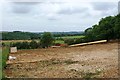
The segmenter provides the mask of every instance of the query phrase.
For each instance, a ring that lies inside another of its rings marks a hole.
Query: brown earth
[[[6,77],[17,78],[25,77],[30,78],[84,78],[82,77],[86,78],[87,76],[91,77],[104,78],[118,78],[118,43],[117,42],[111,43],[98,44],[83,46],[78,47],[58,48],[41,49],[29,50],[19,50],[17,53],[9,54],[17,58],[16,60],[12,60],[7,62],[7,66],[5,71],[6,75]]]

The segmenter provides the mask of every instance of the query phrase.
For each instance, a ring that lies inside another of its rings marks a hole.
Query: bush
[[[36,49],[42,47],[40,45],[40,41],[38,44],[37,42],[33,40],[34,41],[28,42],[21,42],[11,43],[10,46],[13,47],[17,47],[17,49]]]
[[[30,49],[30,43],[28,42],[22,42],[21,44],[21,48],[26,49]]]
[[[64,40],[66,44],[67,43],[69,45],[82,43],[88,42],[91,41],[86,38],[78,38],[76,39],[66,39]]]
[[[74,44],[75,40],[76,39],[65,39],[64,42],[65,43],[69,45],[70,45]]]
[[[5,47],[5,43],[1,43],[3,44],[0,46]]]
[[[44,32],[41,38],[41,42],[42,48],[47,48],[52,45],[54,40],[53,35],[49,32]]]
[[[21,42],[17,42],[15,43],[11,43],[10,46],[13,47],[17,47],[17,49],[22,49],[22,48],[21,44],[22,46]]]
[[[65,39],[64,42],[69,45],[76,44],[85,43],[93,41],[99,40],[101,39],[93,39],[88,37],[84,37],[84,38],[70,39]]]
[[[30,47],[31,49],[35,49],[39,47],[38,43],[36,41],[32,40],[30,43]]]

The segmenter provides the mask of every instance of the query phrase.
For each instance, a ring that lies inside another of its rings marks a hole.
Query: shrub
[[[31,43],[27,42],[22,42],[21,44],[21,48],[26,49],[30,49],[30,45],[29,44]]]
[[[35,49],[39,47],[38,43],[36,41],[32,40],[30,43],[30,47],[31,49]]]
[[[13,47],[17,47],[17,49],[29,49],[30,48],[29,43],[30,42],[18,42],[14,43],[11,43],[10,46]]]
[[[39,41],[37,44],[37,42],[33,40],[30,42],[22,42],[10,43],[10,46],[13,47],[17,47],[17,49],[36,49],[41,47],[41,43]]]
[[[3,44],[0,46],[5,47],[5,43],[1,43]]]
[[[47,48],[52,45],[54,40],[53,35],[49,32],[44,32],[41,38],[41,42],[42,48]]]
[[[76,39],[65,39],[64,42],[65,43],[69,45],[70,45],[74,44],[75,40]]]
[[[21,46],[21,42],[17,42],[15,43],[11,43],[10,46],[13,47],[17,47],[19,49],[23,48]]]

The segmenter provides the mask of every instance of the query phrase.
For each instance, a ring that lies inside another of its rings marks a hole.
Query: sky
[[[101,18],[103,18],[107,16],[113,16],[118,14],[118,1],[120,0],[85,0],[87,1],[79,0],[18,0],[0,0],[0,11],[1,9],[0,18],[0,22],[1,22],[0,26],[2,26],[0,29],[0,31],[16,31],[35,32],[45,32],[43,31],[52,32],[61,32],[78,31],[83,31],[87,28],[91,27],[99,22]]]

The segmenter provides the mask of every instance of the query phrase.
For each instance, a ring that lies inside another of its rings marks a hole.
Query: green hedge
[[[17,49],[36,49],[41,47],[41,46],[40,42],[37,42],[33,40],[34,41],[28,42],[21,42],[11,43],[10,46],[13,47],[17,47]]]

